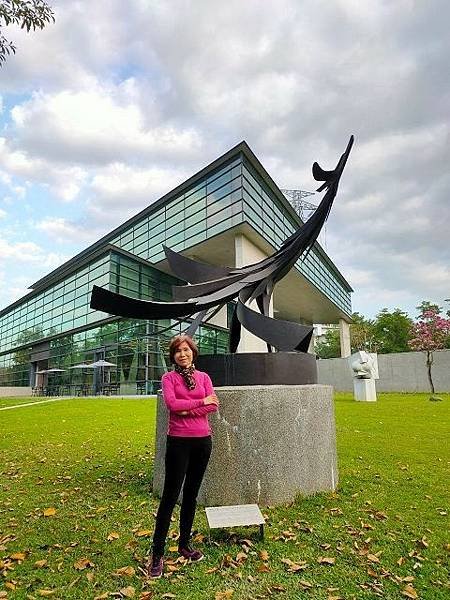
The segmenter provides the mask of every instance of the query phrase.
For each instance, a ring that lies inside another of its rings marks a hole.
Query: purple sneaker
[[[185,559],[190,560],[193,562],[197,562],[201,561],[204,557],[204,555],[201,551],[193,549],[189,546],[182,548],[180,547],[178,550],[179,554],[185,558]]]
[[[163,568],[164,564],[162,556],[152,555],[146,566],[146,570],[148,577],[156,579],[161,577],[163,572]]]

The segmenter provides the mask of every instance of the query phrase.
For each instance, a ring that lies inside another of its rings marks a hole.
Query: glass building
[[[165,352],[167,340],[187,327],[187,322],[169,321],[146,321],[118,318],[89,308],[90,292],[94,284],[137,298],[163,300],[171,300],[171,285],[182,283],[171,275],[163,251],[163,244],[188,256],[214,264],[237,266],[254,262],[270,254],[302,224],[300,218],[246,143],[242,142],[167,194],[30,287],[29,293],[0,312],[0,386],[14,388],[36,388],[65,394],[98,392],[129,394],[154,392],[166,367]],[[273,316],[306,323],[350,322],[352,289],[317,242],[313,249],[274,289]],[[227,350],[230,307],[198,330],[197,340],[201,351],[219,353]],[[108,361],[112,365],[92,369],[91,364],[100,360]],[[250,341],[242,350],[255,349]]]

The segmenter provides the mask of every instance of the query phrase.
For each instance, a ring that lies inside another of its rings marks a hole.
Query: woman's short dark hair
[[[173,337],[170,343],[169,348],[169,355],[171,363],[174,364],[175,362],[175,354],[178,348],[183,342],[187,343],[192,351],[193,356],[194,363],[198,355],[198,349],[197,345],[191,337],[187,335],[178,335]]]

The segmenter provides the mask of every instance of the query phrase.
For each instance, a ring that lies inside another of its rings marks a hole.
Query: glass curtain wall
[[[158,262],[165,258],[162,246],[164,244],[174,250],[179,251],[190,247],[242,222],[242,160],[240,156],[218,171],[210,174],[186,192],[148,215],[113,239],[111,243],[152,262]]]
[[[187,328],[188,324],[174,320],[147,321],[128,319],[112,319],[110,322],[75,333],[57,337],[44,344],[47,358],[36,365],[38,369],[65,369],[60,373],[53,374],[47,384],[58,388],[63,393],[72,393],[74,387],[84,385],[96,389],[104,383],[120,386],[117,391],[124,394],[151,393],[157,388],[162,374],[167,368],[165,360],[168,343],[172,337]],[[98,284],[109,284],[112,290],[132,297],[164,301],[171,300],[171,285],[180,283],[177,279],[150,266],[116,252],[112,252],[99,263],[106,266],[107,278],[93,280]],[[25,340],[31,342],[29,346],[11,353],[0,356],[0,386],[26,386],[34,384],[31,361],[36,348],[33,335]],[[210,326],[199,328],[197,339],[201,351],[222,353],[226,351],[228,343],[228,331]],[[91,369],[70,369],[74,365],[94,362],[102,358],[116,366],[107,368],[100,374]],[[72,310],[70,302],[66,309]],[[79,280],[75,275],[72,280]],[[88,303],[88,297],[83,300]]]

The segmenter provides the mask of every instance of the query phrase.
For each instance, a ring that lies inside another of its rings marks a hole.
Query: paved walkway
[[[86,397],[81,397],[77,396],[73,397],[67,396],[48,399],[34,402],[26,403],[10,406],[0,408],[0,411],[19,408],[24,407],[40,404],[59,401],[63,400],[74,399],[102,399],[115,400],[119,399],[121,400],[130,398],[131,399],[150,399],[148,398],[156,399],[156,395],[151,395],[147,396],[143,395],[112,396],[102,396],[98,396]]]
[[[33,405],[54,402],[67,399],[68,398],[61,397],[59,398],[55,398],[38,401],[34,402],[26,403],[10,406],[0,408],[0,411],[19,408],[24,407],[32,406]]]

